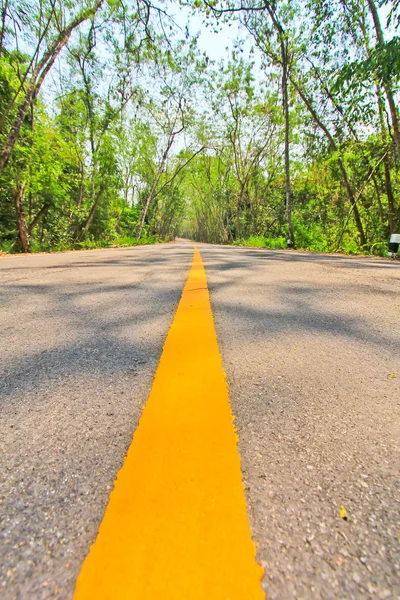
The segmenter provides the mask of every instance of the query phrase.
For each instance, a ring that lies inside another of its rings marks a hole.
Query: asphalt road
[[[218,337],[237,426],[250,523],[258,548],[258,559],[265,569],[263,585],[269,599],[394,599],[400,597],[399,482],[400,364],[400,265],[388,261],[199,245],[206,269]],[[149,392],[162,347],[191,264],[192,245],[182,242],[167,245],[0,259],[1,350],[0,355],[0,474],[1,480],[0,597],[6,599],[70,599],[82,561],[96,535],[117,472],[120,467]],[[341,505],[346,508],[348,520],[341,518]]]

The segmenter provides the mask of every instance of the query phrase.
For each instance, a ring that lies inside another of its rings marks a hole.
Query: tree
[[[11,119],[11,124],[6,134],[0,150],[0,173],[3,171],[8,162],[26,116],[31,106],[34,102],[46,77],[53,66],[56,59],[68,41],[73,31],[80,26],[83,22],[96,15],[102,4],[103,0],[96,0],[91,7],[82,7],[78,5],[78,10],[75,15],[71,15],[69,10],[51,0],[49,4],[39,8],[40,15],[35,11],[38,7],[35,3],[28,6],[23,10],[17,5],[13,7],[9,3],[3,12],[2,25],[2,31],[5,30],[7,16],[14,8],[17,20],[19,17],[25,28],[34,14],[32,22],[39,21],[40,25],[39,29],[32,28],[31,33],[35,36],[33,52],[29,63],[21,76],[21,81],[18,89],[1,118],[1,125],[3,129],[6,118],[17,103],[16,115]],[[45,41],[46,47],[42,51],[42,46]],[[28,18],[27,10],[32,12]],[[42,12],[47,16],[43,20]],[[14,43],[18,46],[17,38]]]

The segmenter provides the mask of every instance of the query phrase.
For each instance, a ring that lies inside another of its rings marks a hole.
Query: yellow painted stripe
[[[199,251],[195,249],[192,267],[164,347],[150,395],[123,466],[120,471],[96,540],[85,561],[77,581],[74,600],[159,600],[260,600],[265,597],[260,584],[262,569],[257,565],[248,522],[238,453],[227,388],[214,327],[205,272]]]

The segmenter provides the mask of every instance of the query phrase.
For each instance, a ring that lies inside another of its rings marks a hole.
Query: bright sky
[[[246,31],[239,26],[238,22],[231,23],[230,26],[221,23],[220,27],[221,31],[218,33],[214,33],[211,27],[207,27],[204,23],[204,18],[198,14],[193,14],[191,10],[187,7],[180,7],[178,4],[171,4],[167,10],[173,17],[176,22],[183,30],[189,22],[189,30],[192,36],[200,32],[198,44],[201,51],[205,51],[211,60],[218,61],[229,58],[234,46],[234,41],[239,38],[248,37]],[[245,49],[250,50],[251,45],[250,41],[246,44]]]
[[[210,59],[217,62],[223,60],[226,62],[231,58],[231,54],[234,49],[234,42],[239,39],[246,40],[242,47],[244,51],[244,57],[249,58],[250,49],[253,47],[253,41],[244,27],[240,26],[237,20],[232,20],[230,24],[223,23],[222,20],[218,23],[219,27],[219,31],[215,33],[212,26],[207,26],[205,17],[198,13],[194,13],[189,7],[181,6],[175,0],[170,0],[164,6],[166,11],[181,29],[183,34],[187,25],[192,36],[199,34],[198,43],[200,51],[206,52]],[[54,71],[51,77],[46,81],[43,89],[45,90],[44,95],[48,94],[51,98],[57,86],[59,76]],[[257,51],[251,56],[251,60],[255,62],[255,70],[260,73],[261,65],[260,67],[261,59],[260,55]],[[386,7],[380,9],[382,22],[385,24],[389,9]],[[386,30],[386,35],[389,40],[393,33]],[[65,53],[60,61],[61,69],[62,69]]]
[[[252,41],[246,30],[236,21],[229,25],[220,23],[221,32],[217,33],[213,33],[212,28],[205,25],[204,18],[198,14],[193,14],[191,10],[187,7],[181,7],[177,3],[172,3],[167,7],[167,12],[174,17],[175,22],[183,29],[189,21],[189,31],[193,36],[200,31],[199,46],[202,51],[206,51],[210,59],[217,61],[228,58],[233,48],[233,44],[236,39],[248,39],[243,49],[248,52],[252,45]],[[394,29],[388,30],[386,26],[386,22],[391,8],[390,6],[384,6],[379,8],[380,18],[385,31],[385,35],[386,39],[391,39],[395,33]]]
[[[199,34],[198,43],[199,51],[206,52],[211,60],[218,62],[223,59],[227,62],[231,57],[235,40],[246,38],[248,40],[243,47],[246,56],[248,54],[252,45],[249,37],[246,31],[235,21],[230,24],[221,23],[219,32],[215,33],[212,27],[206,26],[204,17],[197,13],[195,15],[189,7],[180,6],[177,2],[171,1],[165,7],[166,12],[172,17],[178,27],[180,27],[183,35],[187,25],[192,36]],[[59,76],[55,70],[45,82],[42,91],[42,96],[52,97],[58,93],[56,92],[59,82]],[[65,56],[64,52],[58,62],[59,69],[63,70]],[[253,55],[252,60],[256,59]],[[177,38],[180,37],[178,32]]]

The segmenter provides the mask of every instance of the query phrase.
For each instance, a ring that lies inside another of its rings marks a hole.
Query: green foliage
[[[343,65],[338,74],[335,84],[335,90],[341,90],[344,86],[348,86],[353,93],[360,93],[360,88],[367,88],[372,85],[378,80],[381,86],[390,81],[394,84],[399,83],[400,77],[400,38],[396,36],[381,46],[377,45],[364,60],[357,61],[353,61]]]
[[[58,252],[82,250],[87,250],[118,247],[128,247],[142,245],[146,245],[166,242],[170,239],[163,239],[150,235],[143,235],[139,240],[134,237],[124,236],[106,240],[95,240],[92,238],[88,238],[81,242],[68,243],[62,242],[53,245],[45,244],[41,244],[34,240],[31,245],[31,250],[33,253],[38,252]],[[7,253],[16,253],[17,249],[14,241],[7,241],[0,244],[0,252]]]
[[[177,41],[168,18],[145,3],[122,3],[110,0],[68,40],[68,51],[55,63],[61,65],[57,96],[47,87],[29,104],[8,164],[0,174],[0,247],[3,252],[19,252],[16,198],[22,197],[22,206],[32,251],[85,249],[153,243],[173,239],[178,234],[202,241],[268,248],[285,248],[288,232],[286,172],[283,157],[286,124],[282,110],[282,56],[287,58],[292,221],[297,248],[321,252],[371,253],[385,256],[388,235],[400,227],[400,143],[395,134],[400,66],[399,2],[377,2],[379,20],[385,3],[389,8],[390,29],[383,23],[377,28],[370,1],[308,0],[293,2],[265,2],[249,11],[235,0],[192,1],[192,7],[202,13],[214,29],[239,18],[257,48],[246,59],[244,38],[236,42],[230,60],[216,64],[200,51],[188,32]],[[39,38],[44,49],[57,35],[59,24],[88,9],[86,3],[10,2],[4,17],[0,61],[0,144],[2,148],[20,107],[37,57],[32,59]],[[49,16],[48,30],[41,29]]]
[[[0,243],[0,252],[7,253],[15,253],[16,251],[16,247],[15,240],[7,240]]]
[[[249,247],[263,248],[272,249],[281,249],[286,248],[286,238],[281,237],[275,238],[266,238],[262,236],[251,236],[247,238],[235,241],[234,245],[238,246]]]

